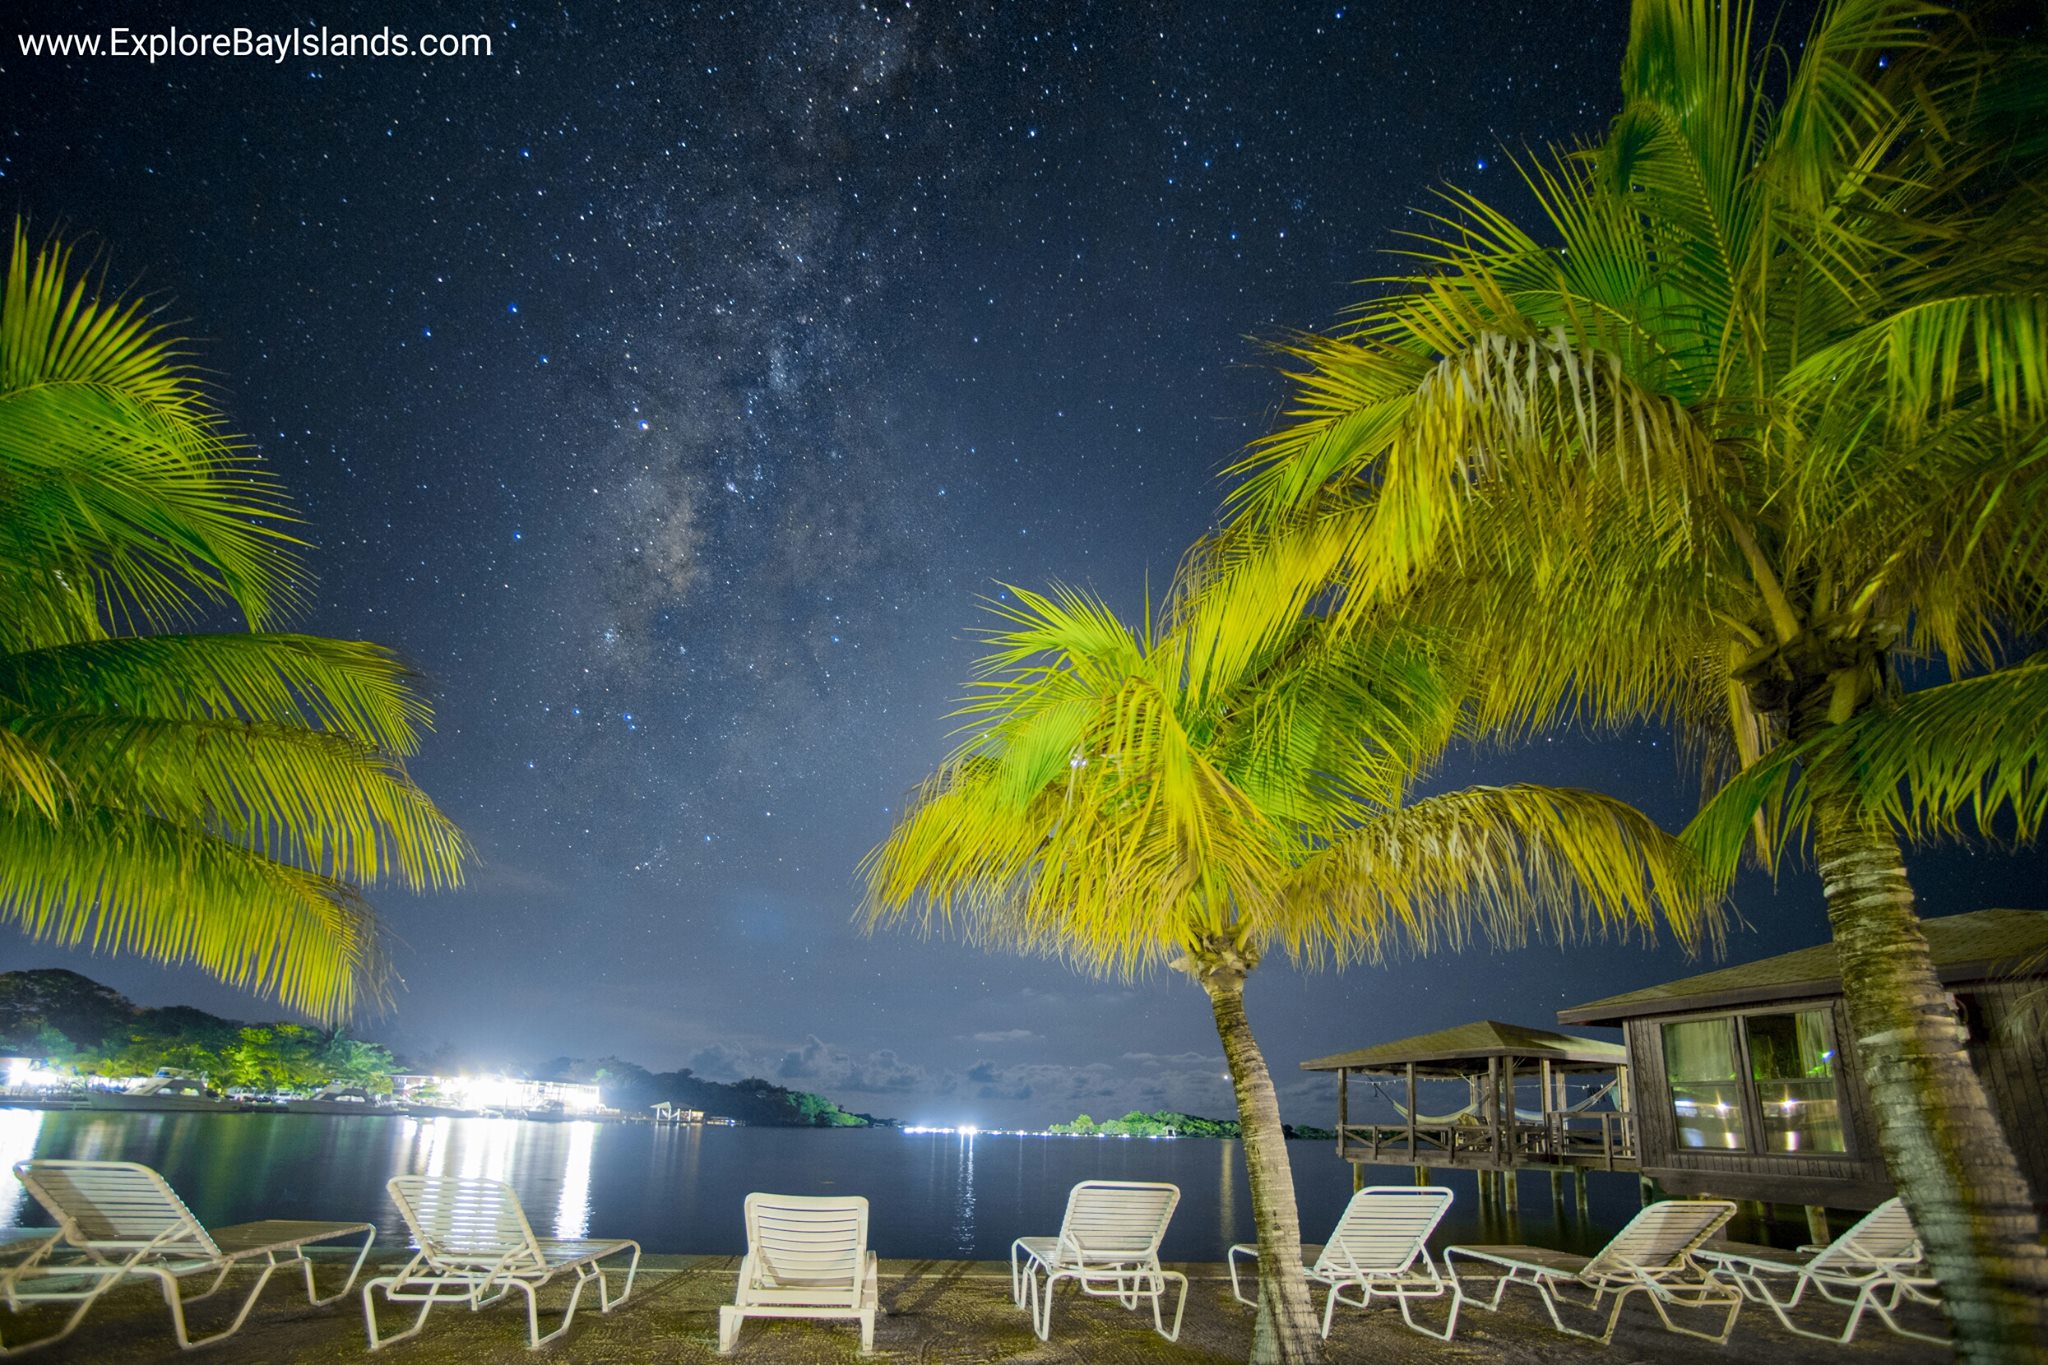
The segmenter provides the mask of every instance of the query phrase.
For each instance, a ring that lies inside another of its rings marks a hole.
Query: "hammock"
[[[1518,1122],[1543,1123],[1547,1112],[1574,1114],[1585,1112],[1610,1095],[1616,1088],[1619,1080],[1611,1080],[1591,1090],[1581,1099],[1561,1111],[1533,1111],[1517,1108],[1513,1111]],[[1484,1102],[1478,1094],[1478,1079],[1467,1078],[1473,1097],[1464,1107],[1443,1115],[1416,1114],[1413,1119],[1416,1124],[1428,1126],[1450,1126],[1476,1120]],[[1407,1108],[1389,1092],[1385,1083],[1373,1080],[1372,1088],[1391,1104],[1404,1120],[1410,1118]]]

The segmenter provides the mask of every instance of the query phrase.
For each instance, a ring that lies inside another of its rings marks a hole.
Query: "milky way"
[[[1516,203],[1505,153],[1597,133],[1613,110],[1626,7],[1356,5],[1098,4],[1047,22],[1029,7],[804,4],[619,15],[610,6],[376,7],[326,25],[487,33],[491,56],[450,60],[60,61],[0,52],[7,204],[100,248],[114,278],[174,300],[230,413],[300,497],[322,586],[304,628],[392,643],[430,680],[440,725],[414,770],[482,853],[470,887],[438,897],[378,896],[406,983],[394,1015],[365,1027],[422,1056],[440,1046],[511,1062],[616,1054],[652,1067],[768,1076],[904,1119],[1017,1123],[1156,1104],[1227,1113],[1230,1096],[1200,993],[1172,980],[1123,985],[903,935],[864,939],[852,922],[857,861],[948,745],[945,713],[972,665],[978,599],[1010,584],[1087,583],[1134,610],[1215,515],[1218,468],[1268,423],[1281,390],[1255,338],[1332,323],[1445,177]],[[1675,975],[1683,961],[1607,945],[1558,970],[1554,948],[1304,979],[1277,967],[1254,984],[1251,1002],[1295,1121],[1328,1121],[1326,1083],[1293,1078],[1299,1058],[1486,1015],[1542,1025],[1557,1007]],[[1447,780],[1563,779],[1615,791],[1675,823],[1695,790],[1655,734],[1458,760]],[[15,941],[10,965],[75,965],[149,1001],[184,1000],[245,1018],[267,1007],[185,974],[35,950]],[[1950,853],[1921,876],[1932,910],[1976,909],[2039,868]],[[1746,892],[1750,956],[1825,935],[1812,885]],[[95,32],[104,7],[44,5],[19,24]],[[123,13],[130,27],[206,28],[208,6]]]

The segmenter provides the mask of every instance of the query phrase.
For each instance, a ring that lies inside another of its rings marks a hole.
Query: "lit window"
[[[1735,1058],[1734,1021],[1728,1017],[1669,1023],[1662,1027],[1663,1048],[1677,1131],[1677,1144],[1683,1148],[1737,1150],[1745,1147],[1742,1088]]]
[[[1845,1144],[1837,1087],[1837,1052],[1828,1011],[1817,1010],[1794,1013],[1749,1016],[1744,1020],[1753,1078],[1762,1120],[1764,1149],[1773,1152],[1844,1152]]]

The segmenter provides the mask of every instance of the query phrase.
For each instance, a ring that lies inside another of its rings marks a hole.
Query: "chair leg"
[[[380,1338],[373,1298],[373,1291],[380,1286],[385,1287],[387,1302],[391,1302],[391,1289],[403,1278],[386,1276],[373,1279],[365,1283],[362,1290],[362,1300],[370,1350],[375,1351],[388,1344],[415,1336],[421,1332],[430,1312],[438,1299],[431,1294],[422,1302],[414,1324],[401,1332]]]
[[[743,1315],[737,1307],[728,1305],[719,1307],[718,1336],[718,1351],[721,1355],[730,1354],[736,1342]]]
[[[1460,1302],[1470,1302],[1486,1311],[1497,1312],[1505,1290],[1511,1278],[1511,1273],[1504,1268],[1495,1276],[1493,1292],[1489,1300],[1481,1302],[1464,1294],[1454,1256],[1449,1254],[1457,1248],[1452,1248],[1445,1253],[1444,1268],[1452,1283]]]
[[[1915,1293],[1907,1286],[1898,1286],[1889,1305],[1877,1298],[1875,1291],[1878,1286],[1872,1285],[1867,1304],[1890,1331],[1899,1336],[1938,1345],[1953,1345],[1949,1338],[1910,1330],[1901,1326],[1893,1316],[1893,1310],[1897,1308],[1902,1298],[1908,1296],[1926,1302],[1926,1297]],[[1855,1325],[1853,1319],[1842,1340],[1847,1340]]]
[[[1671,1318],[1668,1307],[1677,1300],[1668,1300],[1666,1295],[1650,1288],[1649,1293],[1652,1305],[1666,1329],[1676,1334],[1692,1336],[1723,1346],[1727,1341],[1744,1301],[1739,1293],[1730,1290],[1732,1301],[1728,1305],[1728,1314],[1719,1333],[1715,1334],[1681,1326]],[[1696,1301],[1683,1305],[1689,1307],[1712,1308],[1716,1301],[1703,1293]]]
[[[861,1353],[865,1355],[872,1354],[874,1348],[875,1308],[867,1308],[860,1311],[858,1317],[861,1335]]]
[[[614,1308],[623,1304],[630,1297],[641,1257],[641,1248],[637,1244],[633,1247],[623,1289],[615,1298],[608,1294],[608,1285],[600,1266],[593,1265],[598,1271],[598,1280],[600,1292],[600,1311],[607,1314]]]
[[[1462,1291],[1454,1282],[1445,1286],[1451,1300],[1449,1318],[1444,1330],[1440,1333],[1415,1319],[1411,1312],[1410,1295],[1396,1294],[1403,1320],[1414,1331],[1448,1343],[1453,1339],[1459,1312],[1463,1302]]]
[[[1611,1291],[1614,1300],[1602,1332],[1598,1335],[1569,1326],[1563,1320],[1558,1310],[1560,1302],[1576,1307],[1570,1300],[1559,1300],[1545,1277],[1524,1281],[1535,1288],[1547,1309],[1556,1330],[1563,1334],[1595,1341],[1604,1346],[1610,1343],[1627,1298],[1639,1286],[1629,1286],[1613,1291],[1603,1289],[1597,1290],[1589,1307],[1597,1313],[1602,1300]]]
[[[299,1249],[298,1258],[304,1272],[309,1303],[317,1307],[329,1305],[348,1295],[366,1261],[375,1236],[373,1228],[366,1234],[361,1248],[341,1289],[325,1298],[318,1296],[315,1284],[313,1262],[306,1256],[303,1248]]]
[[[1048,1268],[1042,1279],[1027,1264],[1026,1271],[1027,1284],[1031,1297],[1034,1330],[1041,1341],[1048,1340],[1053,1296],[1057,1275]]]
[[[539,1286],[522,1280],[514,1282],[525,1296],[529,1321],[530,1349],[537,1349],[560,1338],[568,1332],[588,1278],[580,1268],[560,1323],[553,1331],[542,1337],[539,1330],[537,1300]]]
[[[232,1321],[225,1329],[195,1340],[190,1337],[184,1311],[186,1301],[175,1276],[159,1267],[138,1266],[134,1273],[147,1274],[157,1277],[172,1319],[176,1339],[181,1349],[189,1350],[215,1343],[235,1334],[246,1321],[271,1276],[279,1266],[274,1260],[263,1266],[255,1282]],[[193,1297],[195,1302],[209,1297],[220,1288],[225,1279],[225,1269],[204,1294]]]
[[[125,1278],[125,1271],[109,1268],[99,1275],[100,1283],[82,1297],[62,1327],[52,1334],[30,1341],[8,1346],[0,1341],[0,1359],[24,1354],[61,1341],[70,1336],[84,1320],[98,1299]],[[19,1311],[19,1305],[10,1303],[9,1307]]]
[[[1176,1342],[1183,1322],[1189,1283],[1185,1276],[1177,1272],[1163,1272],[1155,1282],[1155,1292],[1153,1298],[1155,1329],[1169,1342]],[[1179,1280],[1180,1292],[1172,1331],[1167,1333],[1161,1321],[1160,1300],[1166,1291],[1166,1280]]]
[[[1256,1299],[1247,1298],[1241,1290],[1238,1265],[1239,1257],[1244,1254],[1239,1246],[1233,1245],[1227,1253],[1226,1260],[1231,1282],[1233,1297],[1239,1302],[1256,1308]]]

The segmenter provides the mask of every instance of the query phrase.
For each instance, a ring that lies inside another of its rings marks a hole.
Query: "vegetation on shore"
[[[1189,1137],[1241,1139],[1242,1129],[1239,1121],[1211,1119],[1175,1111],[1134,1111],[1118,1119],[1096,1121],[1084,1112],[1068,1123],[1053,1123],[1046,1131],[1063,1136],[1170,1137]],[[1308,1126],[1282,1125],[1288,1139],[1335,1141],[1334,1131]]]
[[[0,1050],[37,1059],[58,1071],[84,1078],[130,1079],[163,1071],[205,1079],[213,1088],[302,1094],[332,1083],[359,1086],[374,1094],[391,1093],[393,1073],[459,1069],[457,1060],[441,1055],[413,1067],[382,1045],[294,1022],[248,1024],[185,1006],[141,1007],[111,988],[66,969],[0,972]],[[846,1110],[824,1096],[753,1079],[726,1084],[696,1076],[687,1069],[658,1074],[613,1057],[591,1062],[561,1056],[529,1071],[528,1079],[596,1083],[607,1106],[639,1114],[661,1101],[756,1126],[837,1128],[891,1126],[893,1121]]]

